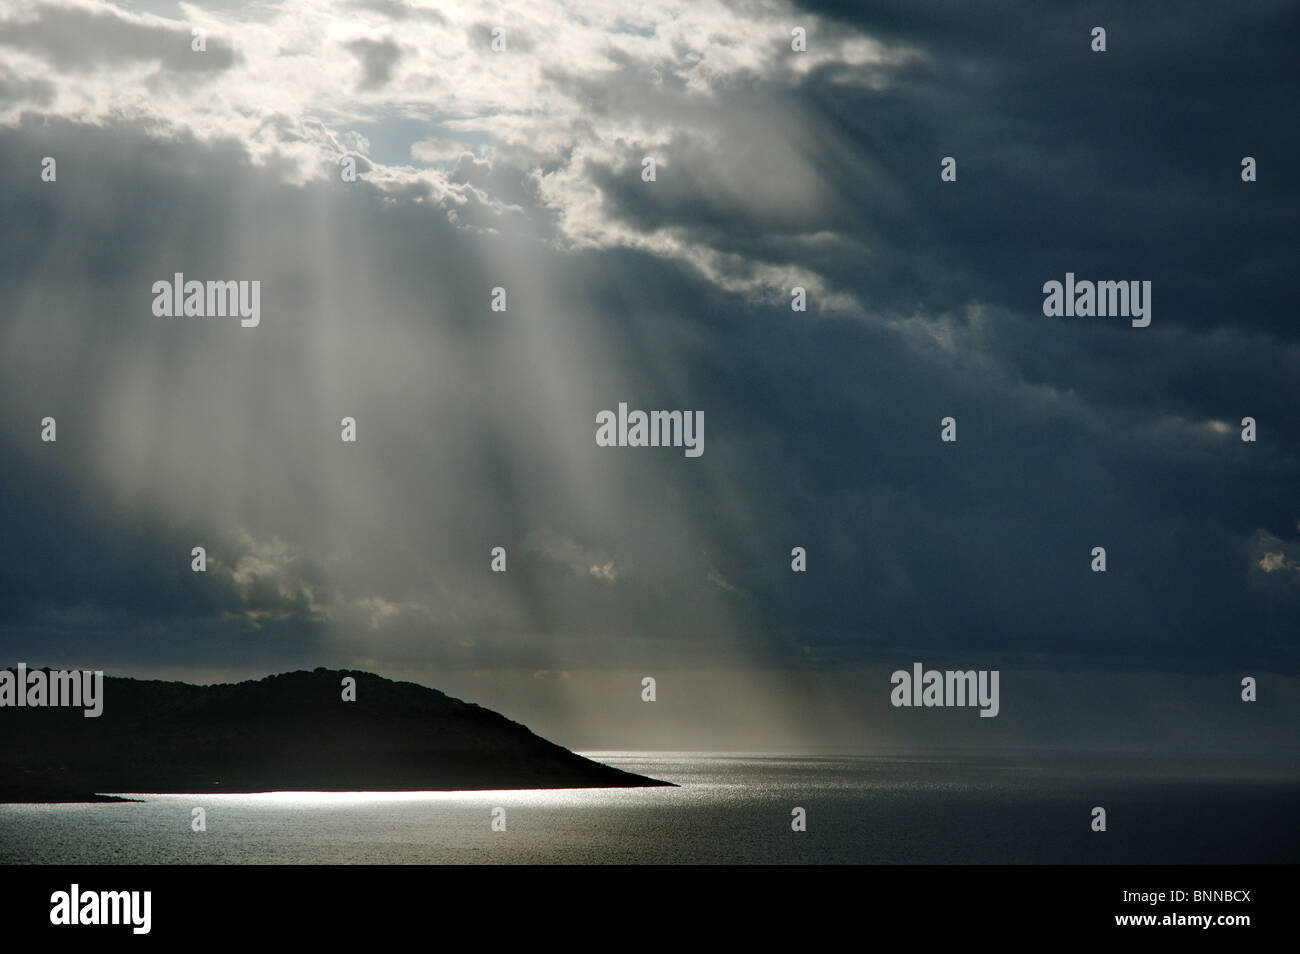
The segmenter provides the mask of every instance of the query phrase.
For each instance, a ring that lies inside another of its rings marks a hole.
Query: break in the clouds
[[[956,12],[943,4],[615,3],[4,3],[0,4],[0,199],[8,224],[0,240],[3,647],[34,665],[256,667],[326,664],[434,674],[728,668],[811,673],[909,665],[1187,672],[1295,671],[1300,601],[1300,467],[1295,388],[1300,361],[1291,276],[1296,258],[1295,18],[1286,4],[1182,4],[1138,14],[1086,5],[995,4]],[[1151,326],[1042,317],[1042,284],[1066,274],[1151,280],[1156,303]],[[708,454],[596,446],[595,413],[625,401],[635,408],[701,408],[709,423]],[[261,282],[261,324],[153,317],[151,286],[174,275]],[[1088,30],[1104,19],[1111,50],[1092,54]],[[190,572],[192,546],[210,555],[207,574]],[[957,158],[957,182],[940,182],[941,157]],[[1089,571],[1092,547],[1108,550],[1107,573]],[[1258,182],[1240,181],[1244,155],[1259,160]],[[58,419],[57,443],[39,441],[44,416]],[[939,441],[943,417],[957,419],[958,442]],[[1239,440],[1244,416],[1258,421],[1258,442]],[[790,571],[794,546],[806,548],[808,572]],[[357,442],[340,441],[342,418],[356,419]],[[57,159],[57,181],[40,181],[44,156]],[[793,287],[807,290],[808,311],[790,310]],[[807,31],[807,53],[790,50],[794,26]],[[492,548],[506,549],[506,572],[490,569]],[[508,290],[507,310],[490,309],[494,287]]]

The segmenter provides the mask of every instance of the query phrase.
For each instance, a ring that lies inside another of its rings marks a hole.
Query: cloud
[[[229,617],[242,619],[259,629],[264,621],[298,620],[310,623],[321,623],[331,620],[330,608],[321,598],[322,578],[319,569],[304,565],[300,558],[280,540],[258,541],[246,532],[243,536],[244,551],[231,564],[219,558],[213,560],[211,571],[228,580],[239,603],[239,609],[227,611]]]
[[[374,630],[401,622],[403,617],[413,616],[422,621],[426,621],[434,616],[430,608],[417,601],[394,602],[377,595],[357,598],[353,603],[356,607],[369,615],[369,629]]]
[[[368,91],[380,89],[387,84],[392,78],[395,67],[402,58],[402,49],[390,38],[379,40],[361,38],[346,43],[347,48],[357,56],[363,66],[363,75],[358,91]]]
[[[25,225],[0,235],[0,445],[4,645],[151,661],[160,641],[175,658],[212,665],[235,644],[245,665],[365,660],[445,672],[639,670],[644,662],[830,670],[916,658],[1082,668],[1296,669],[1294,539],[1299,430],[1292,405],[1300,348],[1291,299],[1297,186],[1279,173],[1240,183],[1237,153],[1256,152],[1266,173],[1295,152],[1288,110],[1296,89],[1275,4],[1251,9],[1229,43],[1220,12],[1154,14],[1103,67],[1076,51],[1071,9],[949,12],[930,5],[655,4],[621,15],[598,3],[502,6],[510,50],[492,54],[477,10],[341,6],[324,0],[270,7],[185,8],[185,18],[29,4],[4,15],[0,83],[0,203]],[[1155,280],[1154,324],[1144,330],[1043,318],[1041,284],[1066,273]],[[703,409],[711,436],[703,458],[595,447],[594,412],[625,400],[638,407]],[[151,316],[149,287],[179,270],[194,278],[262,281],[260,328]],[[190,20],[232,51],[220,70],[169,67],[173,41],[187,58]],[[79,50],[95,17],[118,54]],[[187,569],[197,543],[215,557],[207,580]],[[808,25],[809,58],[788,50],[791,24]],[[359,156],[360,182],[339,180],[340,156]],[[36,421],[58,416],[58,444],[42,444]],[[958,182],[940,182],[938,159],[957,156]],[[1257,418],[1260,441],[1240,442],[1237,420]],[[359,420],[357,444],[338,440],[343,415]],[[508,547],[509,571],[491,572],[490,547]],[[1094,545],[1108,547],[1108,573],[1088,570]],[[958,443],[939,441],[940,418],[958,419]],[[808,574],[790,572],[793,545],[808,549]],[[39,181],[42,157],[58,157],[58,182]],[[661,159],[657,182],[640,180],[644,155]],[[1228,67],[1247,51],[1265,79]],[[794,284],[808,290],[809,311],[790,311]],[[506,313],[488,307],[496,286],[510,291]]]
[[[447,19],[435,8],[417,3],[402,2],[402,0],[356,0],[353,5],[358,9],[366,10],[379,13],[392,20],[405,21],[412,19],[422,19],[444,25]]]
[[[206,41],[204,51],[193,51],[191,30],[180,24],[166,22],[157,17],[135,15],[103,7],[74,4],[30,3],[18,5],[24,14],[0,20],[0,45],[21,50],[24,56],[40,56],[47,66],[61,73],[91,73],[104,69],[119,71],[140,63],[156,65],[164,70],[179,73],[217,73],[230,69],[238,60],[228,41],[218,37]]]
[[[317,0],[269,7],[186,7],[186,20],[80,5],[29,4],[0,27],[0,42],[14,45],[8,110],[0,116],[13,121],[31,106],[50,106],[47,89],[34,85],[58,77],[59,100],[51,115],[94,121],[136,119],[171,136],[239,140],[257,163],[273,163],[294,183],[334,176],[350,135],[364,135],[386,146],[358,168],[370,181],[399,195],[418,188],[458,206],[457,221],[470,228],[533,232],[567,244],[626,245],[676,257],[732,290],[771,293],[782,266],[731,257],[681,229],[683,215],[696,225],[713,214],[754,225],[801,228],[837,204],[825,169],[811,163],[793,91],[833,67],[882,89],[896,72],[924,56],[915,44],[891,44],[862,32],[822,29],[819,16],[797,15],[819,41],[804,55],[789,49],[794,6],[774,0],[738,6],[713,1],[680,8],[663,0],[627,13],[593,2],[507,3],[491,24],[469,8],[436,9],[398,2],[344,3]],[[636,173],[643,148],[657,147],[667,175],[648,207]],[[815,306],[853,306],[851,295],[826,286],[813,268],[794,268],[817,294]],[[221,70],[218,93],[176,82],[182,72]],[[360,76],[319,64],[336,63],[341,51],[360,61]],[[425,128],[393,151],[386,145],[407,123]],[[188,34],[196,27],[208,33],[208,53],[191,52]],[[508,52],[491,51],[491,29],[507,28]],[[638,220],[657,207],[671,229]],[[402,44],[385,31],[393,20],[402,22]],[[457,161],[453,174],[429,166]],[[775,142],[765,130],[783,130]]]
[[[1285,592],[1288,588],[1294,593],[1300,585],[1300,538],[1285,539],[1260,528],[1253,535],[1249,547],[1251,567],[1255,572],[1255,581],[1270,587],[1279,587]]]
[[[531,535],[527,544],[530,549],[567,568],[571,573],[580,578],[590,578],[599,582],[612,583],[624,575],[624,571],[602,551],[585,547],[572,540],[557,536],[547,532],[538,532]]]
[[[463,145],[451,140],[432,138],[428,138],[412,144],[410,148],[411,157],[421,163],[434,163],[453,162],[460,159],[466,151]]]
[[[54,101],[55,86],[46,79],[23,79],[8,68],[0,69],[0,104],[9,103],[20,103],[43,107],[48,106]]]

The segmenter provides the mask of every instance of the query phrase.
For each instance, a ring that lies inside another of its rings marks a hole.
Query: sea
[[[121,794],[140,802],[0,805],[0,864],[858,864],[1202,864],[1297,863],[1300,859],[1300,780],[1294,762],[1246,763],[1228,758],[1209,760],[977,758],[913,758],[898,756],[787,756],[734,753],[586,752],[589,758],[678,785],[674,788],[589,789],[391,793]],[[206,831],[193,831],[195,808],[202,808]],[[1105,809],[1105,831],[1097,829],[1096,807]]]

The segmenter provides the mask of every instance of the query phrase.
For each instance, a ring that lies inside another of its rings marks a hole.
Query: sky
[[[1059,3],[518,2],[0,2],[0,659],[209,683],[323,665],[409,679],[494,708],[569,747],[834,751],[1004,749],[1245,752],[1295,762],[1300,704],[1300,329],[1295,314],[1300,9],[1293,3]],[[891,707],[890,673],[913,666],[1001,671],[1000,715]],[[180,272],[190,279],[260,281],[260,322],[154,315],[152,286]],[[619,406],[704,412],[704,450],[597,446],[596,414]],[[1043,284],[1083,279],[1151,281],[1151,323],[1043,315]],[[1242,677],[1259,680],[1259,701],[1240,700]],[[192,547],[206,548],[207,572],[191,571]],[[356,442],[341,441],[342,418],[356,419]],[[656,678],[657,700],[641,701],[643,677]]]

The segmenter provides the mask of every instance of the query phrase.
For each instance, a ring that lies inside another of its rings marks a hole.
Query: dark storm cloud
[[[164,644],[173,658],[259,662],[378,659],[381,666],[452,668],[755,664],[825,670],[931,662],[1206,671],[1296,668],[1300,539],[1296,329],[1289,321],[1298,195],[1284,164],[1294,153],[1294,76],[1279,52],[1295,32],[1274,8],[1165,14],[1162,23],[1028,6],[952,13],[911,5],[844,9],[863,29],[925,50],[881,87],[844,81],[844,66],[747,78],[705,95],[619,73],[603,81],[550,71],[595,114],[686,119],[666,139],[657,183],[640,182],[645,143],[627,140],[619,161],[587,160],[585,180],[611,216],[647,236],[661,229],[747,262],[815,273],[862,304],[861,313],[791,313],[786,299],[761,304],[718,288],[685,262],[619,247],[560,251],[538,240],[554,223],[517,151],[459,158],[445,196],[423,183],[385,193],[365,183],[286,186],[233,143],[159,142],[133,126],[29,125],[0,134],[2,167],[36,171],[41,155],[59,155],[59,183],[7,176],[0,203],[29,227],[3,235],[0,276],[7,302],[3,351],[4,542],[0,550],[13,651],[104,651],[137,662]],[[193,277],[262,279],[264,323],[257,330],[149,315],[149,284],[180,269]],[[1153,280],[1152,327],[1043,318],[1041,284],[1071,270],[1083,277]],[[594,412],[618,405],[705,410],[705,456],[595,447]],[[189,548],[204,541],[215,560],[207,581],[189,573]],[[1108,27],[1111,53],[1087,51],[1092,19]],[[39,444],[39,419],[59,415],[59,444]],[[1260,159],[1260,182],[1240,183],[1240,155]],[[342,415],[358,418],[358,446],[338,441]],[[489,572],[489,547],[509,549],[509,572]],[[958,183],[939,183],[942,155],[958,157]],[[809,573],[790,572],[790,547],[807,547]],[[509,288],[508,313],[486,308],[495,285]],[[1259,420],[1260,442],[1239,441],[1242,416]],[[1090,549],[1107,547],[1109,572],[1090,573]],[[958,443],[939,442],[944,415],[958,418]]]
[[[896,68],[882,90],[815,71],[793,89],[729,90],[718,142],[703,160],[697,141],[688,138],[663,151],[672,171],[651,194],[621,168],[591,169],[611,209],[645,230],[677,225],[727,251],[814,266],[880,312],[957,311],[973,299],[1032,313],[1041,305],[1041,282],[1070,270],[1082,275],[1139,274],[1156,282],[1163,323],[1202,331],[1223,326],[1295,337],[1288,277],[1300,248],[1295,229],[1296,191],[1286,165],[1297,144],[1294,124],[1284,121],[1296,99],[1297,79],[1290,62],[1300,31],[1292,5],[1271,4],[1240,11],[1176,4],[1136,15],[1091,8],[996,4],[959,12],[936,4],[865,5],[847,7],[856,26],[892,42],[915,45],[927,54]],[[753,221],[766,196],[726,185],[755,177],[786,190],[797,163],[783,163],[783,174],[761,175],[772,148],[801,156],[815,169],[825,197],[794,208],[805,233],[834,230],[837,244],[803,249],[787,241],[792,222]],[[620,86],[575,78],[592,110],[645,114],[677,108],[673,94],[638,95]],[[1272,174],[1249,186],[1240,182],[1240,159],[1251,154]],[[959,183],[939,182],[939,159],[950,154],[958,160]],[[1109,52],[1091,53],[1088,30],[1105,20]],[[830,42],[825,29],[809,43]]]
[[[1300,514],[1294,381],[1300,368],[1292,284],[1300,197],[1285,164],[1298,145],[1287,116],[1298,85],[1289,61],[1297,24],[1283,4],[1236,12],[1176,5],[1143,22],[1094,10],[1007,6],[959,12],[912,4],[845,7],[843,15],[868,33],[925,50],[880,90],[817,73],[788,90],[731,93],[711,149],[686,134],[659,148],[665,168],[651,187],[638,180],[641,149],[630,143],[623,165],[589,165],[609,211],[646,233],[664,229],[747,259],[810,268],[850,291],[875,315],[919,321],[882,331],[833,321],[808,327],[756,316],[739,318],[701,376],[719,431],[763,443],[775,474],[751,475],[736,492],[754,495],[737,509],[768,515],[761,553],[813,536],[829,571],[792,588],[786,567],[754,559],[726,574],[794,634],[818,630],[835,651],[855,655],[864,645],[914,645],[919,633],[950,634],[954,645],[1060,653],[1176,667],[1192,657],[1227,655],[1226,633],[1252,632],[1259,661],[1277,653],[1294,666],[1295,650],[1278,648],[1278,619],[1294,620],[1298,604],[1248,555],[1255,530],[1294,540]],[[1043,318],[1041,284],[1068,271],[1083,277],[1152,279],[1155,320],[1147,331]],[[591,109],[654,115],[677,95],[573,79]],[[1081,573],[1092,545],[1132,558],[1131,575]],[[1241,444],[1239,419],[1247,414],[1270,423],[1268,445]],[[1272,179],[1244,185],[1239,174],[1243,154],[1274,166]],[[804,196],[773,201],[807,167],[819,174]],[[940,415],[961,421],[961,443],[950,448],[937,442]],[[958,157],[959,183],[939,182],[939,158]],[[1110,52],[1091,53],[1088,31],[1106,25]],[[835,237],[814,244],[791,240],[823,232]],[[748,525],[729,545],[754,540]]]
[[[1223,326],[1295,337],[1286,275],[1298,249],[1295,230],[1296,192],[1281,166],[1297,145],[1294,125],[1281,121],[1297,93],[1297,77],[1290,64],[1300,28],[1292,5],[1275,3],[1228,11],[1211,4],[1174,4],[1139,12],[1083,6],[998,5],[944,17],[934,6],[862,5],[853,16],[893,41],[922,40],[930,57],[902,68],[893,86],[879,93],[809,84],[809,101],[822,117],[841,126],[877,156],[904,197],[905,221],[890,223],[896,234],[884,261],[860,277],[863,287],[895,274],[912,287],[922,275],[938,281],[922,301],[939,311],[974,297],[1031,312],[1042,299],[1034,277],[1073,269],[1080,274],[1140,273],[1164,289],[1158,309],[1179,327],[1207,330]],[[1248,154],[1275,173],[1247,187],[1240,179],[1240,160]],[[938,158],[948,154],[958,159],[959,186],[945,189],[938,181]],[[1088,33],[1095,24],[1108,29],[1108,52],[1091,52]],[[887,292],[869,298],[884,308],[901,304]]]
[[[1285,163],[1296,151],[1294,125],[1284,119],[1296,97],[1295,18],[1280,4],[1240,12],[1173,6],[1144,23],[1087,8],[995,7],[995,11],[853,5],[843,15],[869,33],[925,50],[882,90],[817,73],[786,90],[733,93],[711,150],[687,135],[660,147],[665,169],[650,187],[636,175],[642,150],[631,144],[623,165],[590,164],[607,209],[646,233],[667,228],[716,250],[818,271],[895,325],[889,331],[832,322],[806,327],[756,315],[737,319],[701,376],[719,432],[761,442],[770,471],[742,482],[738,510],[769,515],[751,565],[728,571],[771,619],[853,656],[866,644],[912,646],[923,632],[965,647],[1055,653],[1176,667],[1203,656],[1297,660],[1278,640],[1279,619],[1294,623],[1297,604],[1276,570],[1259,574],[1250,540],[1258,529],[1294,541],[1300,512],[1294,382],[1300,365],[1292,295],[1300,198]],[[1152,279],[1156,315],[1150,330],[1044,319],[1041,284],[1070,270],[1082,277]],[[647,96],[614,84],[584,87],[590,108],[655,115],[677,93]],[[828,570],[792,588],[787,570],[759,554],[814,537]],[[1091,545],[1131,558],[1131,573],[1083,574]],[[1241,444],[1239,419],[1247,414],[1270,423],[1268,444]],[[1244,185],[1239,174],[1243,154],[1274,166],[1272,179]],[[803,197],[772,202],[806,166],[821,174]],[[955,447],[938,444],[938,419],[949,413],[965,427]],[[1088,43],[1092,25],[1107,26],[1110,53],[1093,54]],[[939,182],[939,158],[958,157],[959,183]],[[721,549],[733,552],[755,539],[747,526]],[[823,232],[834,238],[801,244],[791,237]],[[1235,635],[1245,631],[1258,650],[1243,650]],[[787,154],[780,171],[771,171],[774,149]]]

